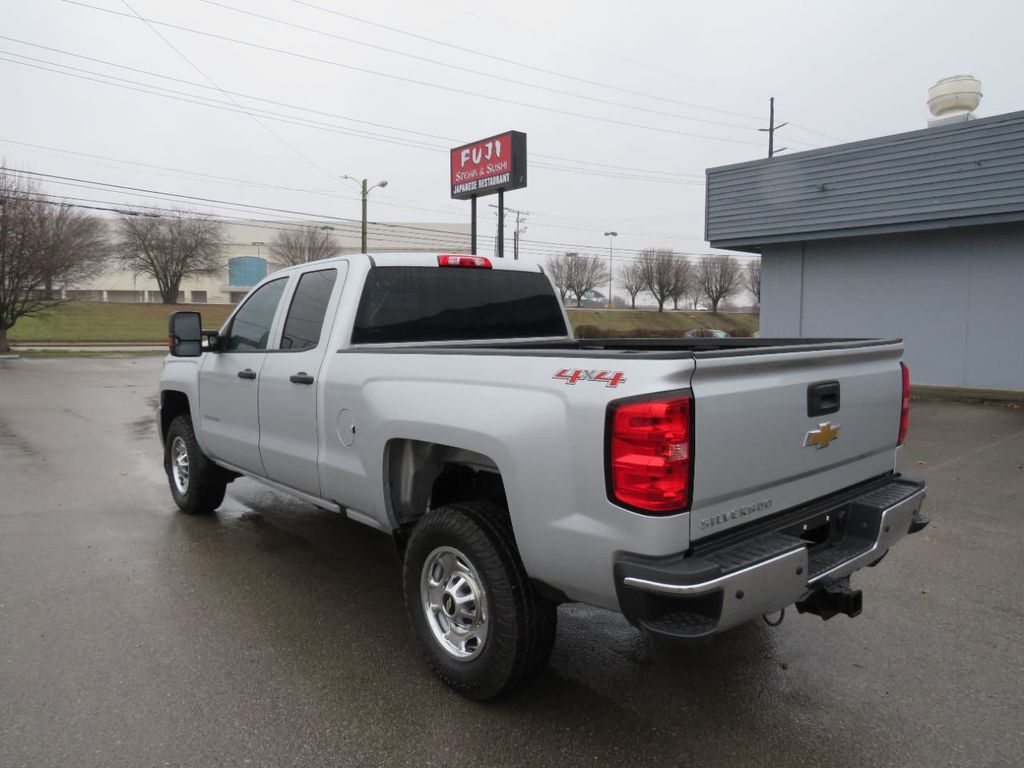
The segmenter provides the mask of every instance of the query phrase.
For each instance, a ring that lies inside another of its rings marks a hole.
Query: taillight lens
[[[905,441],[908,428],[911,397],[910,386],[910,376],[909,369],[905,364],[901,362],[902,380],[902,395],[901,412],[898,439],[898,445],[902,445]]]
[[[640,510],[658,513],[684,511],[690,504],[690,473],[693,447],[692,430],[692,398],[675,396],[671,398],[613,404],[610,421],[610,491],[613,499]]]
[[[488,269],[492,268],[491,261],[486,257],[471,255],[443,254],[438,256],[438,265],[442,267],[459,267],[482,268]]]

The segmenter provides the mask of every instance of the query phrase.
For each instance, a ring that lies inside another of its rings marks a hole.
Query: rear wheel
[[[191,420],[188,416],[178,416],[172,421],[167,433],[165,443],[165,467],[172,495],[179,508],[187,514],[211,514],[222,502],[226,491],[227,475],[203,453],[195,436]]]
[[[543,599],[529,582],[516,547],[506,510],[488,502],[467,502],[448,505],[428,512],[414,528],[405,552],[404,583],[406,606],[412,628],[433,670],[445,683],[469,698],[480,700],[493,697],[513,687],[525,674],[545,664],[554,644],[556,615],[554,604]]]

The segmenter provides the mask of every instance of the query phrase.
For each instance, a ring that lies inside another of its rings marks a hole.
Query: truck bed
[[[571,340],[567,339],[511,341],[489,341],[469,343],[435,342],[387,345],[383,344],[365,344],[339,349],[338,352],[381,353],[515,355],[560,356],[594,356],[593,352],[601,352],[603,356],[622,357],[626,356],[653,359],[702,358],[789,352],[811,352],[881,346],[902,343],[900,338],[879,339],[839,338],[634,338],[615,338]]]

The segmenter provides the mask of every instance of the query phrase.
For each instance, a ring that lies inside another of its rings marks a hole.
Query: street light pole
[[[609,238],[609,268],[608,291],[608,299],[607,308],[613,308],[612,293],[613,258],[613,238],[617,236],[618,233],[614,231],[606,232],[603,235]]]
[[[365,178],[361,180],[355,178],[344,174],[341,178],[354,181],[360,184],[361,190],[362,215],[361,222],[361,249],[362,253],[367,253],[367,200],[369,192],[378,187],[383,188],[388,185],[388,180],[383,180],[373,185],[368,187],[368,180]]]
[[[369,191],[367,187],[367,179],[364,178],[361,183],[362,191],[361,232],[361,252],[365,254],[367,251],[367,220],[368,216],[367,209],[367,203]]]

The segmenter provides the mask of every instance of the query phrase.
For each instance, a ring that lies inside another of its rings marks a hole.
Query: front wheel
[[[187,514],[210,514],[222,503],[226,490],[227,480],[224,472],[203,453],[196,439],[190,417],[179,416],[173,419],[166,435],[164,464],[173,498],[180,509]]]
[[[491,698],[511,688],[527,673],[543,665],[552,651],[556,619],[555,605],[541,598],[529,581],[516,548],[507,511],[487,502],[466,502],[445,506],[428,512],[414,528],[405,552],[404,587],[407,612],[415,635],[435,673],[450,687],[475,700]]]

